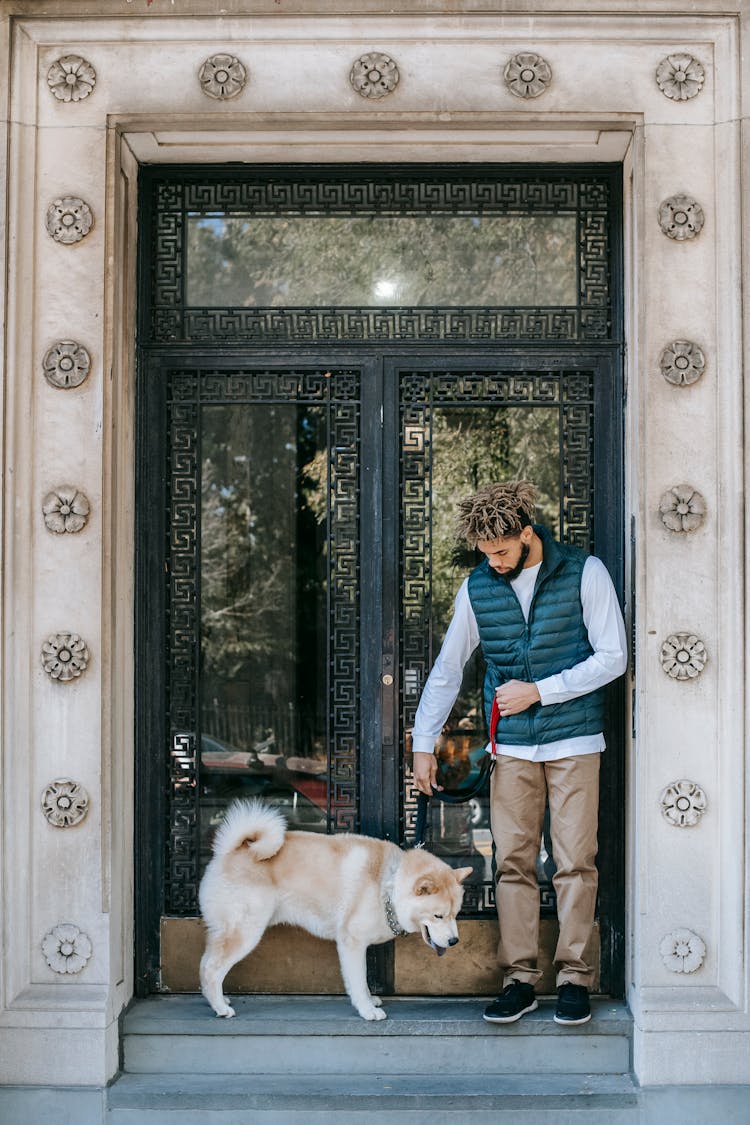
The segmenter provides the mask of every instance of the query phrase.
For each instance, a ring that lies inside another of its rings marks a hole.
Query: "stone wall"
[[[0,216],[7,315],[4,353],[2,956],[0,983],[0,1047],[6,1082],[101,1085],[117,1067],[117,1016],[132,994],[133,375],[136,177],[138,161],[597,161],[623,161],[626,200],[627,510],[636,616],[631,745],[628,754],[628,997],[636,1021],[635,1064],[641,1083],[750,1081],[746,908],[743,354],[741,173],[750,166],[746,117],[749,83],[740,48],[748,33],[739,3],[654,3],[504,4],[409,3],[390,15],[390,5],[300,2],[227,4],[221,17],[210,4],[56,2],[44,6],[21,0],[0,7],[2,147],[9,155]],[[381,77],[359,91],[349,80],[354,60],[375,50],[396,62]],[[219,60],[199,79],[205,61],[218,54],[239,59],[246,73]]]

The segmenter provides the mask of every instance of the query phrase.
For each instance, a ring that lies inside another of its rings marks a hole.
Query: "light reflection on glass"
[[[396,282],[383,280],[379,280],[374,287],[374,294],[377,299],[386,303],[397,296],[399,287]]]

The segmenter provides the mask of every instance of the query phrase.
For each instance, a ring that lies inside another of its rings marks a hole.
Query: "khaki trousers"
[[[534,984],[542,974],[537,967],[540,901],[535,862],[540,848],[546,799],[549,803],[552,845],[557,871],[553,879],[557,900],[559,938],[555,953],[557,986],[565,981],[591,988],[594,969],[582,959],[594,925],[598,877],[596,866],[600,753],[593,753],[547,762],[534,762],[498,755],[491,783],[491,826],[495,845],[498,880],[496,895],[500,932],[498,955],[506,986],[512,979]]]

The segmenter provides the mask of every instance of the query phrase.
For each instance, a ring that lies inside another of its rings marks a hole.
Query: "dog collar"
[[[389,896],[385,894],[384,903],[386,918],[390,929],[394,936],[404,936],[407,932],[399,924],[394,906]]]

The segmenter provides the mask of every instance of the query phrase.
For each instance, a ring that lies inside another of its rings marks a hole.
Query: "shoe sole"
[[[484,1014],[483,1018],[486,1022],[503,1024],[506,1023],[516,1022],[526,1014],[538,1009],[538,1003],[535,999],[532,1004],[516,1014],[504,1017],[490,1016]]]
[[[575,1026],[584,1024],[590,1021],[591,1017],[590,1013],[583,1017],[576,1019],[569,1019],[561,1017],[556,1014],[554,1016],[554,1022],[561,1025],[568,1026]]]

